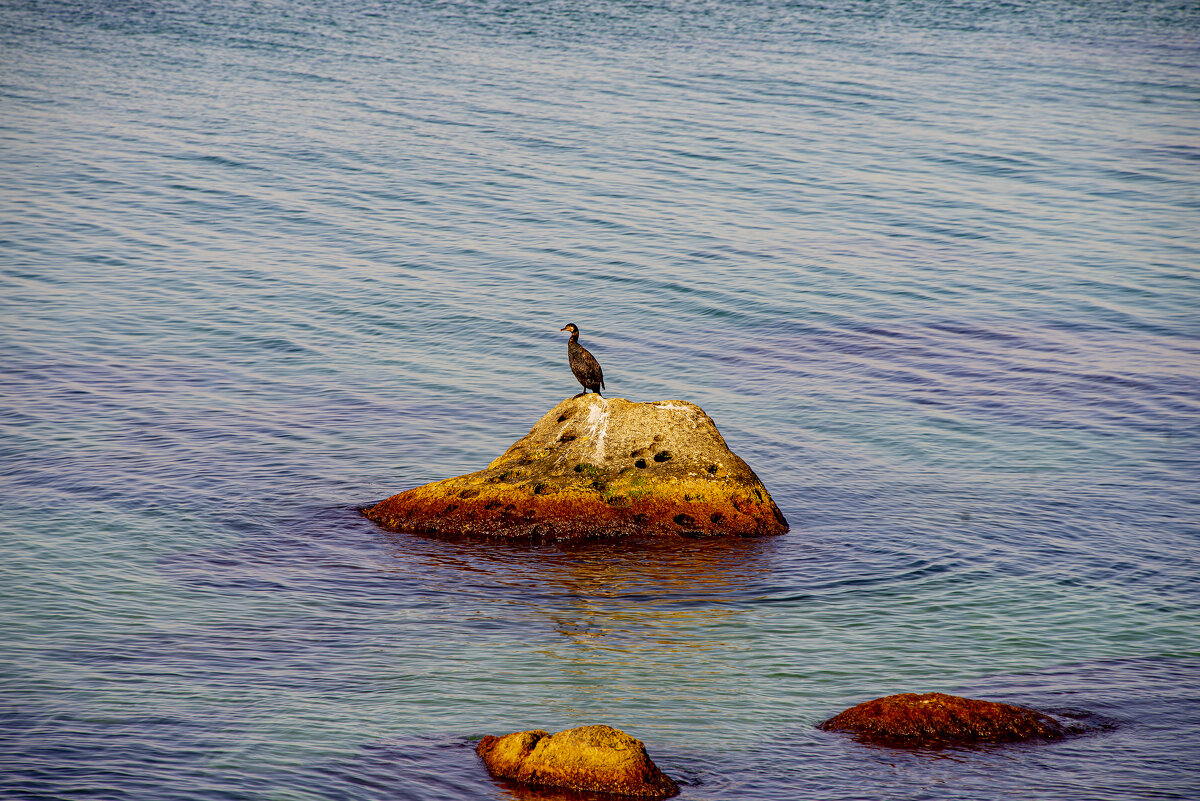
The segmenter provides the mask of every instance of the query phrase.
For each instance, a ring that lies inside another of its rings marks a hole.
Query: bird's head
[[[578,333],[578,327],[573,323],[569,323],[559,331],[567,331],[573,333]]]

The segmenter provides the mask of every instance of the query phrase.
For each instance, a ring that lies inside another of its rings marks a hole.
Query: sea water
[[[780,0],[461,0],[457,2],[85,2],[5,0],[0,14],[0,797],[27,799],[556,799],[491,782],[471,750],[480,735],[606,722],[639,737],[691,800],[1196,798],[1200,793],[1200,324],[1200,11],[1185,2],[784,2]],[[559,400],[576,392],[559,328],[572,321],[604,368],[610,396],[697,402],[770,489],[792,530],[773,539],[563,547],[437,541],[386,532],[360,517],[356,507],[429,481],[483,468]],[[850,704],[903,691],[940,691],[1034,706],[1077,721],[1092,733],[1060,743],[930,752],[877,749],[813,727]]]

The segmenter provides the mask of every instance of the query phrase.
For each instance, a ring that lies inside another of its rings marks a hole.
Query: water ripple
[[[1195,660],[1200,385],[1197,381],[1197,14],[1187,4],[1041,3],[1028,7],[959,4],[566,2],[93,4],[58,0],[4,5],[0,209],[0,484],[3,626],[0,794],[20,798],[561,798],[492,783],[470,750],[482,734],[606,721],[643,738],[689,799],[1190,797],[1197,786]],[[386,534],[355,509],[406,487],[481,468],[574,387],[558,329],[577,321],[615,396],[699,402],[769,487],[793,526],[783,539],[639,546],[491,547]],[[1093,722],[1094,734],[1050,747],[919,753],[874,750],[812,728],[845,705],[901,690],[941,690],[1030,704]]]

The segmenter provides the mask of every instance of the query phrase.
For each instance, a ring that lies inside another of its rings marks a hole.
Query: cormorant
[[[560,331],[570,331],[571,335],[568,344],[569,363],[574,375],[585,390],[572,397],[580,397],[590,390],[601,396],[600,391],[604,386],[602,369],[592,354],[578,343],[579,332],[577,326],[573,323],[569,323]]]

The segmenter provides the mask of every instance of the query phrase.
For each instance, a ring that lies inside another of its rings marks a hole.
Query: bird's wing
[[[596,359],[588,351],[587,356],[587,361],[589,362],[589,366],[595,373],[601,387],[604,388],[603,372],[601,367]]]

